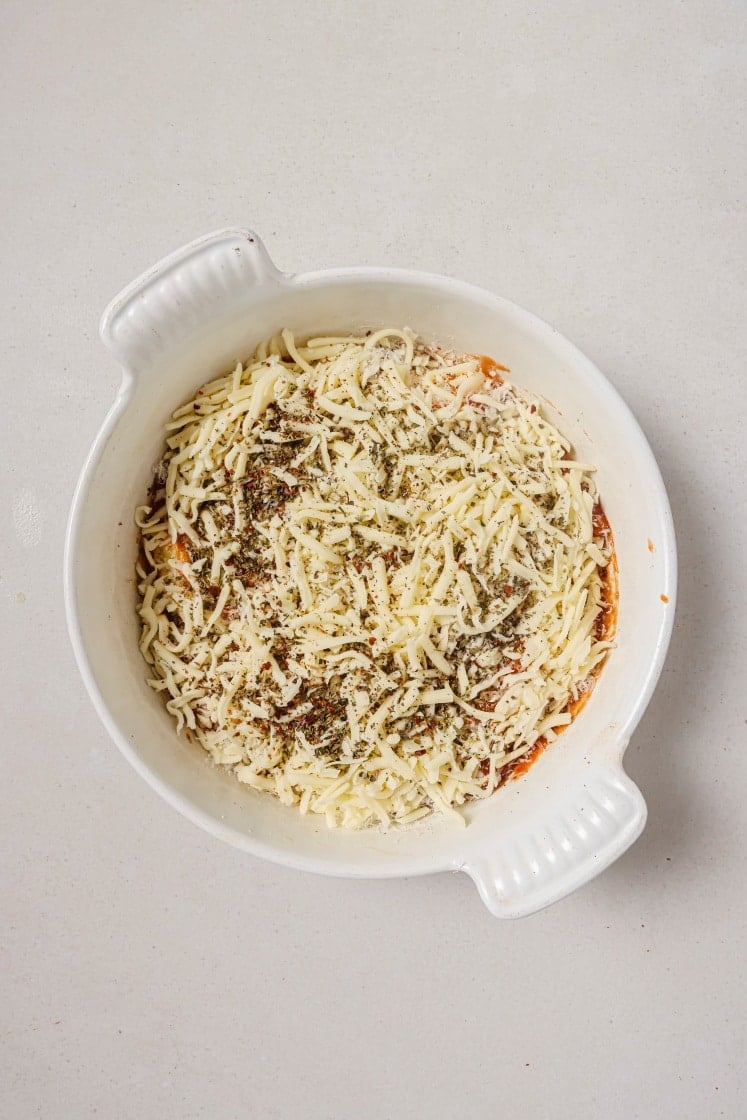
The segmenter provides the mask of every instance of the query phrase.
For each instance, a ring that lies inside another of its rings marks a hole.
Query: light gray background
[[[745,5],[721,0],[544,3],[187,3],[6,0],[2,12],[2,375],[1,436],[3,721],[0,1114],[4,1118],[395,1118],[508,1117],[524,1120],[746,1117],[747,1113],[745,939],[747,925],[744,529],[745,289]],[[111,746],[83,691],[67,641],[61,596],[61,546],[73,482],[118,384],[118,372],[97,339],[98,313],[122,285],[159,257],[205,231],[230,223],[254,225],[284,270],[365,263],[410,266],[465,278],[512,298],[553,322],[599,364],[630,402],[652,443],[671,495],[680,544],[681,596],[671,653],[659,688],[626,758],[651,810],[648,828],[631,851],[591,886],[534,918],[507,925],[490,917],[467,879],[456,875],[389,883],[329,881],[263,864],[210,838],[159,801]]]

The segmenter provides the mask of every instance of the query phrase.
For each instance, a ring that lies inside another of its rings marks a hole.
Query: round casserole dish
[[[108,307],[101,322],[102,339],[124,367],[120,390],[87,458],[72,504],[65,551],[65,596],[70,633],[83,680],[110,735],[135,768],[170,804],[209,832],[252,853],[303,870],[343,876],[391,877],[460,869],[472,877],[487,907],[497,916],[514,917],[530,913],[569,893],[609,865],[638,837],[646,821],[645,801],[622,769],[622,756],[657,682],[671,633],[676,591],[676,552],[670,509],[660,474],[645,438],[626,405],[593,364],[556,331],[526,311],[484,290],[447,278],[400,270],[355,268],[291,275],[278,272],[255,233],[231,228],[202,238],[167,258],[126,288]],[[545,399],[547,415],[573,443],[577,458],[597,464],[597,485],[614,534],[619,566],[619,618],[616,644],[588,702],[571,726],[526,771],[487,799],[466,807],[466,829],[435,816],[410,828],[354,832],[328,829],[324,821],[249,789],[179,737],[161,699],[146,684],[146,667],[139,652],[134,565],[137,545],[133,514],[145,495],[163,445],[165,421],[200,384],[249,355],[260,341],[287,325],[296,335],[352,333],[370,327],[405,325],[446,348],[489,354],[510,368],[514,382]]]

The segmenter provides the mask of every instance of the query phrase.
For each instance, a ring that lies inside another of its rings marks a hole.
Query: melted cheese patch
[[[613,553],[609,533],[595,536],[593,466],[570,460],[570,446],[527,395],[496,376],[487,360],[444,353],[419,343],[409,330],[383,330],[362,338],[317,338],[300,345],[288,331],[260,347],[251,360],[203,387],[166,425],[166,450],[147,504],[137,511],[142,547],[138,566],[142,653],[178,727],[249,785],[344,827],[411,823],[436,810],[462,823],[461,805],[493,793],[508,765],[569,722],[568,705],[589,689],[611,643],[600,631],[604,570]]]

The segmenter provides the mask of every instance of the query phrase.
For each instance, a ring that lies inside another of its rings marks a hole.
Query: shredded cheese
[[[535,400],[495,374],[495,362],[426,347],[408,330],[384,329],[360,338],[322,337],[299,343],[288,329],[258,349],[252,359],[202,387],[166,426],[166,449],[146,505],[138,509],[141,651],[178,727],[245,783],[343,827],[413,823],[435,810],[461,822],[460,805],[491,794],[523,755],[567,725],[611,647],[604,571],[614,566],[611,536],[598,506],[591,465],[572,461],[568,442],[543,416]]]

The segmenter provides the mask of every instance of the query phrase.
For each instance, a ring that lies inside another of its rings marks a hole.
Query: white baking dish
[[[124,368],[120,390],[87,459],[72,504],[65,556],[65,592],[70,633],[84,682],[111,736],[136,769],[174,807],[215,835],[257,855],[304,870],[344,876],[383,877],[461,870],[472,876],[487,907],[498,916],[526,915],[563,896],[605,868],[633,842],[645,825],[646,807],[640,792],[622,770],[622,755],[653,691],[665,657],[676,600],[676,551],[670,509],[656,462],[632,414],[600,372],[561,335],[526,311],[483,290],[446,278],[398,270],[359,268],[289,275],[278,272],[255,234],[233,228],[200,239],[155,266],[121,293],[104,313],[100,334]],[[243,786],[178,737],[160,698],[145,683],[146,669],[139,653],[133,572],[137,541],[132,512],[143,499],[163,443],[163,424],[200,383],[248,355],[259,341],[286,325],[298,334],[346,332],[383,325],[408,325],[427,339],[462,350],[487,353],[511,368],[514,381],[547,399],[549,414],[574,443],[578,458],[598,464],[598,485],[615,537],[621,574],[618,641],[590,700],[573,725],[520,778],[467,810],[467,828],[434,818],[409,829],[352,833],[328,830],[324,822]]]

